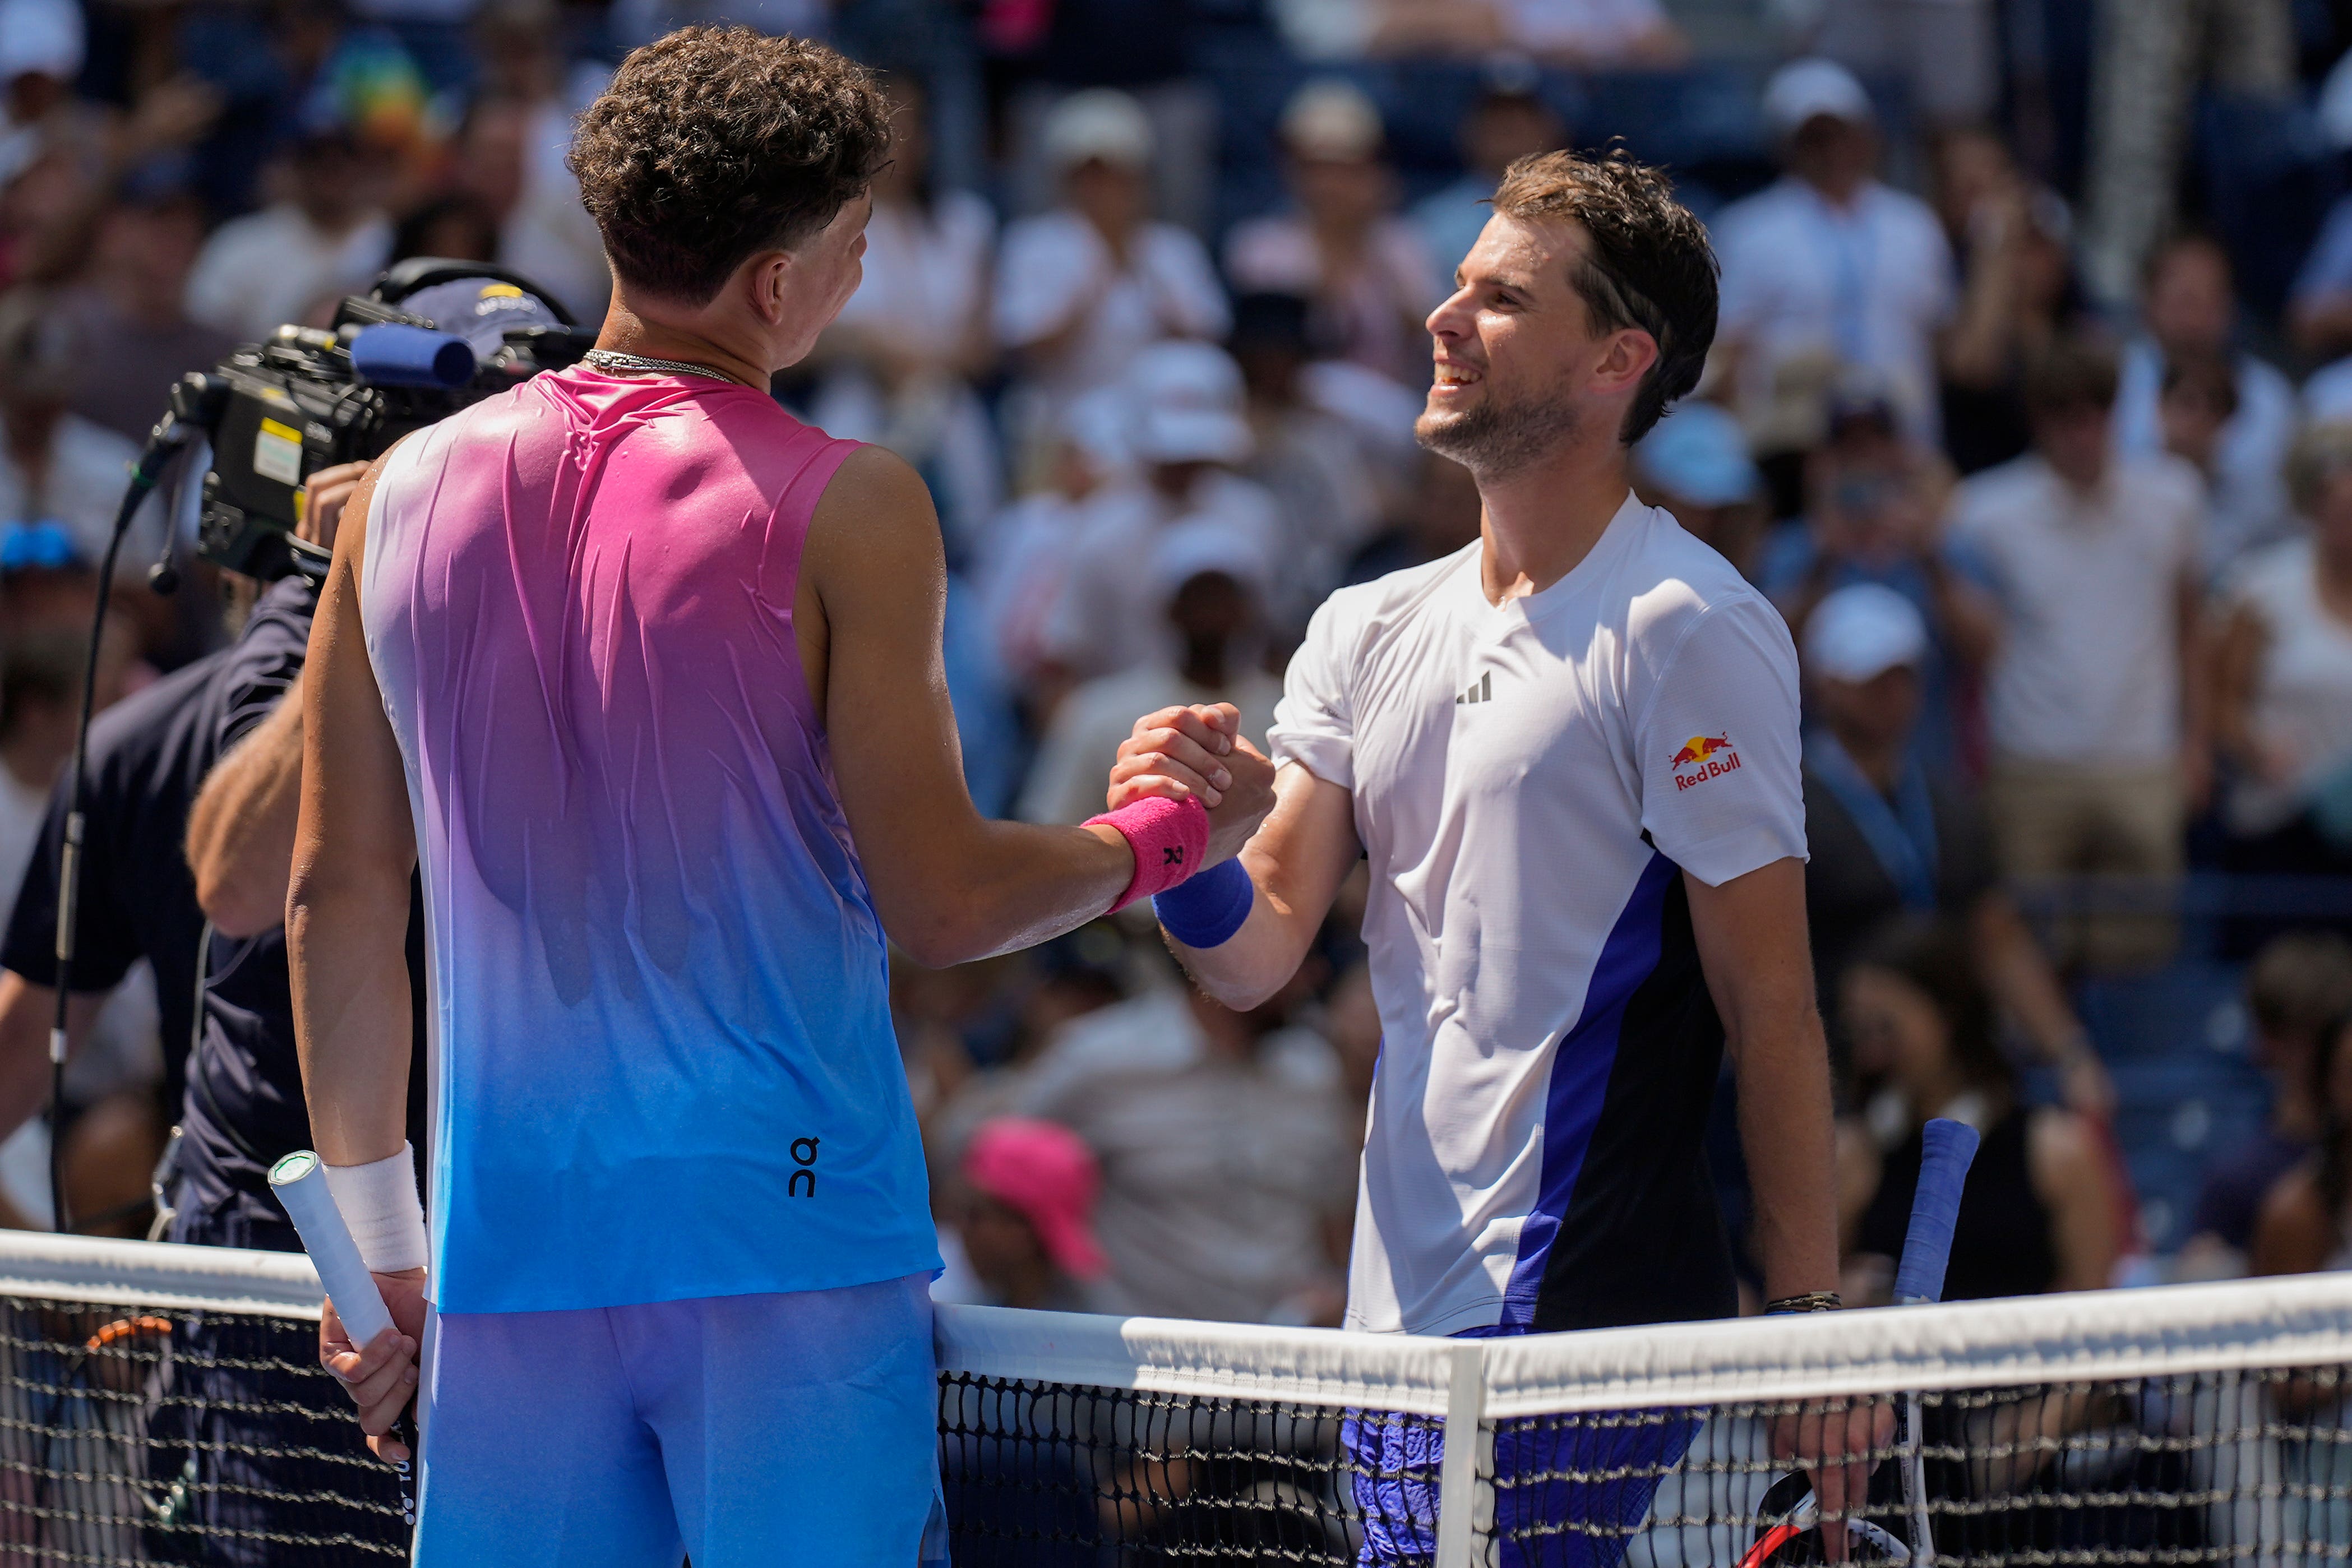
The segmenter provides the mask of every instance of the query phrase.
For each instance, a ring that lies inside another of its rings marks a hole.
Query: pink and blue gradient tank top
[[[622,379],[583,368],[543,375],[408,439],[384,467],[369,517],[361,594],[367,647],[405,762],[426,904],[436,1127],[432,1181],[436,1300],[444,1312],[553,1310],[855,1285],[938,1268],[919,1138],[887,1006],[886,943],[848,829],[793,636],[795,591],[804,536],[821,494],[853,444],[799,423],[759,392],[702,378]]]

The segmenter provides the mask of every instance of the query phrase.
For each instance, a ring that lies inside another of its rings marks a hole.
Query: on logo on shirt
[[[1692,737],[1674,758],[1670,763],[1677,790],[1690,789],[1739,768],[1742,764],[1727,736]]]

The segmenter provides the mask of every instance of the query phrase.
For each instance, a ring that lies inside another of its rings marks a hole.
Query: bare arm
[[[0,970],[0,1139],[5,1139],[42,1110],[50,1088],[48,1040],[56,1000],[55,988],[34,984],[13,971]],[[76,994],[68,1007],[68,1051],[79,1048],[111,993]]]
[[[304,751],[286,918],[293,999],[305,1092],[318,1151],[330,1166],[358,1166],[396,1155],[404,1146],[412,1030],[410,985],[404,945],[415,851],[403,764],[364,645],[357,584],[375,474],[369,476],[351,507],[314,621],[304,681]]]
[[[2104,1119],[2113,1113],[2113,1084],[2048,959],[2008,894],[1996,888],[1979,901],[1970,917],[1978,965],[1995,1000],[2021,1025],[2041,1059],[2061,1072],[2066,1103],[2082,1113]]]
[[[1133,852],[1114,829],[1035,826],[982,820],[967,793],[940,653],[946,572],[938,526],[923,484],[903,462],[879,448],[866,448],[846,461],[820,502],[808,536],[799,597],[803,660],[826,719],[844,806],[886,931],[916,962],[937,968],[1039,943],[1104,914],[1134,878]],[[1270,768],[1242,755],[1212,763],[1206,747],[1232,743],[1194,718],[1183,755],[1205,767],[1226,768],[1233,790],[1204,800],[1226,835],[1262,814],[1271,799]]]
[[[303,742],[304,703],[299,672],[268,716],[215,764],[191,809],[185,847],[200,904],[215,928],[233,938],[249,937],[278,925],[284,919],[299,798]],[[331,465],[309,476],[299,538],[331,548],[342,511],[369,468],[362,463]]]
[[[2109,1286],[2119,1249],[2116,1207],[2107,1164],[2083,1119],[2065,1111],[2045,1110],[2034,1113],[2029,1132],[2029,1163],[2034,1185],[2049,1212],[2057,1268],[2056,1289],[2063,1291],[2098,1290]]]
[[[2326,1269],[2339,1242],[2335,1217],[2330,1215],[2308,1162],[2284,1176],[2266,1195],[2260,1209],[2249,1255],[2249,1272],[2257,1277],[2316,1271]]]
[[[304,700],[299,675],[268,717],[222,758],[208,776],[190,811],[185,850],[201,906],[215,928],[231,937],[250,937],[278,925],[285,915],[302,778]]]
[[[2269,638],[2263,621],[2252,611],[2242,606],[2222,621],[2210,642],[2208,691],[2210,705],[2212,737],[2218,750],[2266,782],[2277,782],[2291,772],[2258,736],[2252,718]]]
[[[365,648],[357,590],[368,507],[382,468],[379,462],[351,500],[313,624],[303,684],[303,758],[285,919],[299,1060],[315,1147],[330,1166],[361,1166],[398,1155],[404,1147],[412,1017],[405,941],[415,849],[403,764]],[[321,1361],[353,1397],[372,1448],[387,1459],[406,1458],[407,1448],[389,1435],[416,1385],[415,1357],[423,1330],[425,1270],[374,1276],[396,1324],[365,1347],[352,1343],[331,1301],[321,1322]]]
[[[1242,927],[1213,949],[1195,950],[1170,938],[1171,947],[1204,992],[1224,1005],[1241,1011],[1256,1007],[1277,992],[1297,972],[1349,873],[1360,858],[1349,791],[1318,777],[1303,766],[1292,762],[1282,767],[1275,781],[1275,806],[1239,857],[1255,886],[1255,899]],[[1138,742],[1122,747],[1122,771]],[[1125,780],[1111,797],[1121,800]]]
[[[1836,1158],[1826,1040],[1818,1014],[1804,909],[1803,863],[1789,857],[1714,887],[1685,875],[1697,949],[1737,1074],[1740,1133],[1755,1199],[1754,1231],[1768,1301],[1835,1290],[1840,1286]],[[1808,1469],[1825,1516],[1834,1517],[1865,1496],[1874,1458],[1893,1436],[1894,1411],[1883,1403],[1835,1401],[1778,1416],[1770,1422],[1774,1448]],[[1832,1558],[1843,1561],[1844,1537],[1832,1531]]]
[[[2314,359],[2332,359],[2342,353],[2347,345],[2352,345],[2352,292],[2329,292],[2294,306],[2290,312],[2290,329],[2296,346]]]
[[[2210,793],[2212,779],[2210,675],[2212,672],[2206,647],[2203,587],[2194,570],[2183,570],[2176,589],[2179,649],[2182,698],[2182,768],[2187,798],[2192,813],[2202,810]]]
[[[1738,1074],[1739,1126],[1756,1198],[1756,1234],[1768,1300],[1836,1290],[1838,1280],[1833,1135],[1826,1040],[1818,1013],[1804,911],[1802,862],[1793,858],[1775,862],[1715,887],[1685,875],[1695,935],[1711,995],[1725,1025],[1727,1048]]]

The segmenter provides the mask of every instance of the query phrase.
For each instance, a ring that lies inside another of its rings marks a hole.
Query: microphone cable
[[[78,909],[88,810],[88,743],[113,580],[122,547],[141,505],[157,488],[170,463],[203,429],[173,412],[158,423],[136,462],[114,521],[99,575],[68,783],[68,806],[59,867],[54,1009],[50,1032],[49,1170],[53,1229],[66,1235],[69,1221],[64,1185],[62,1126],[72,973],[77,945]],[[173,521],[167,509],[165,522],[167,559]],[[157,581],[157,591],[171,591]]]

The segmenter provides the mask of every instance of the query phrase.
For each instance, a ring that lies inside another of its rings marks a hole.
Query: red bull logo
[[[1738,768],[1741,763],[1727,735],[1713,737],[1693,737],[1675,755],[1670,764],[1678,789],[1688,789]]]

